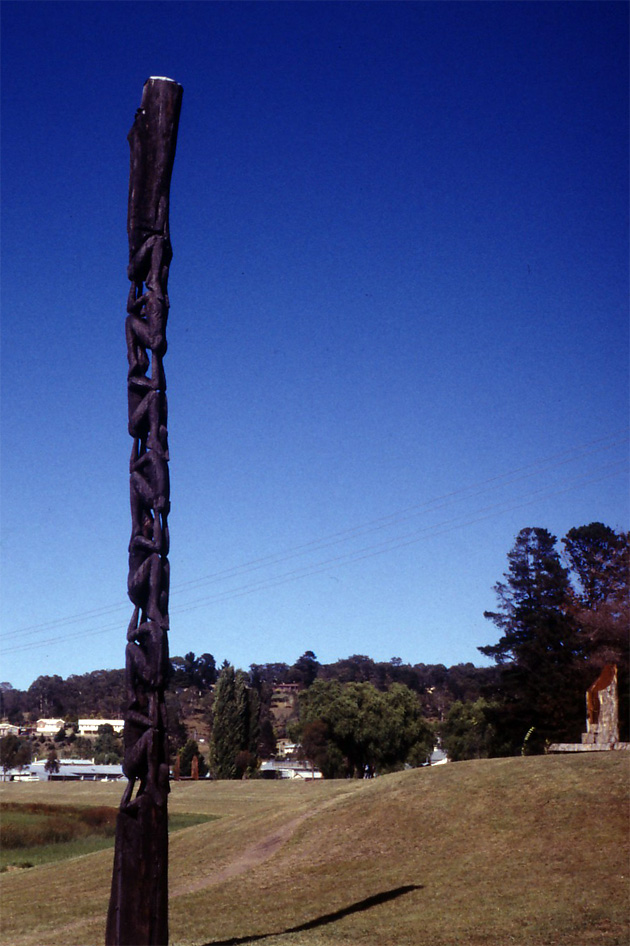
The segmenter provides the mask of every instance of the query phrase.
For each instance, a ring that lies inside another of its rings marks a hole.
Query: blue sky
[[[2,7],[2,679],[25,688],[40,674],[67,674],[123,665],[127,619],[128,456],[124,327],[127,249],[128,132],[148,75],[171,76],[185,87],[172,190],[168,378],[171,463],[171,653],[212,653],[237,665],[294,660],[309,648],[325,663],[356,653],[423,663],[484,662],[475,648],[496,640],[496,628],[483,618],[517,532],[525,526],[544,526],[557,535],[594,520],[628,529],[628,9],[625,3],[3,2]]]

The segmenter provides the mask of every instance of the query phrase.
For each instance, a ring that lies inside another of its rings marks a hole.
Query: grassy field
[[[630,757],[624,752],[470,762],[410,771],[366,782],[176,782],[169,804],[171,813],[212,816],[215,820],[172,831],[170,845],[170,917],[172,946],[224,946],[260,942],[267,946],[506,946],[626,946],[630,942],[628,808]],[[35,946],[103,943],[112,862],[112,849],[0,875],[2,945]],[[0,786],[0,801],[99,806],[117,805],[121,785],[74,783],[11,783]]]

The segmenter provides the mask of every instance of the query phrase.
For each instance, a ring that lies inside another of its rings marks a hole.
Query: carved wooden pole
[[[127,705],[124,730],[124,772],[128,780],[117,817],[114,864],[106,933],[106,946],[168,946],[168,863],[167,798],[169,789],[168,740],[164,693],[169,671],[168,643],[169,551],[168,515],[170,505],[169,492],[166,383],[163,366],[168,308],[167,281],[172,252],[169,233],[169,194],[183,88],[171,79],[152,77],[144,85],[141,104],[128,137],[131,151],[128,216],[130,290],[127,307],[126,330],[128,381],[129,432],[133,440],[130,463],[131,536],[129,546],[128,593],[134,608],[127,633],[126,664]]]

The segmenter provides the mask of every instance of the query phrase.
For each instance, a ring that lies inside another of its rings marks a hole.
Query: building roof
[[[92,780],[119,779],[123,777],[122,765],[118,764],[114,765],[97,765],[91,760],[80,759],[76,760],[68,759],[59,759],[59,772],[50,774],[52,780]],[[38,761],[25,768],[24,773],[29,769],[41,780],[49,780],[49,773],[45,770],[46,761]]]

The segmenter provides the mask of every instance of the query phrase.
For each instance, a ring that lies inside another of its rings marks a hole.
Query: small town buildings
[[[82,736],[95,737],[98,733],[99,726],[110,725],[116,733],[121,734],[124,726],[124,720],[118,719],[83,718],[78,720],[78,734]],[[36,723],[35,732],[37,735],[54,736],[66,725],[64,719],[60,718],[39,718]]]

